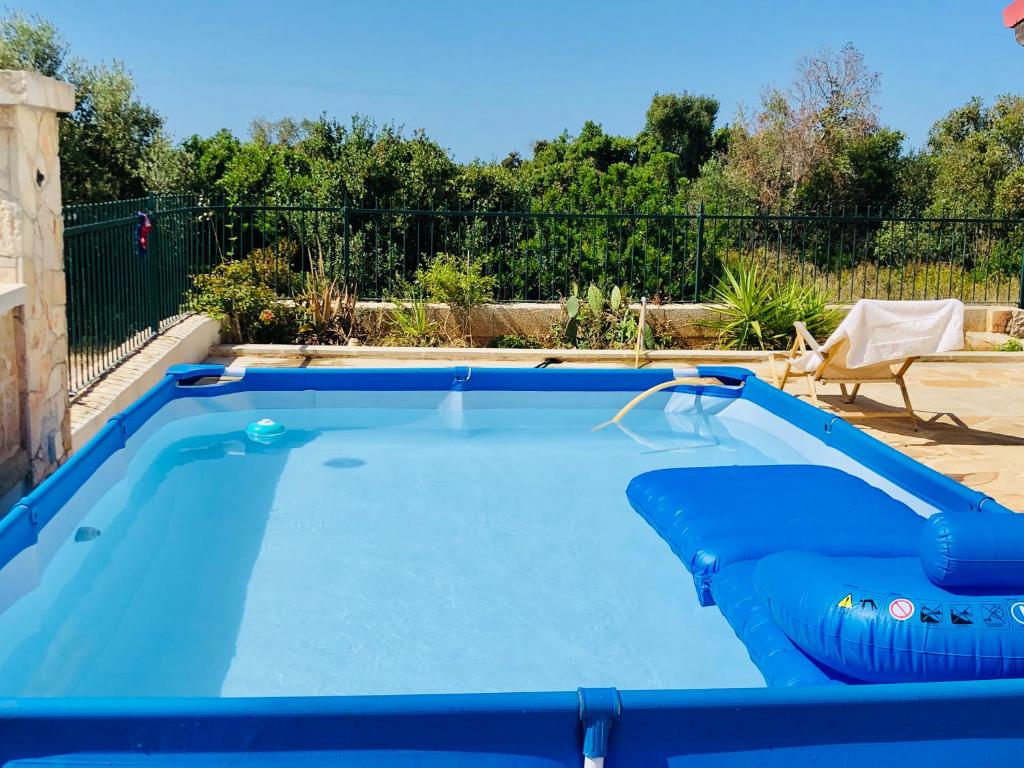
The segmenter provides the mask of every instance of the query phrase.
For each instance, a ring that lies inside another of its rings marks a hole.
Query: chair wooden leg
[[[896,382],[901,390],[906,412],[911,421],[914,431],[918,431],[918,426],[916,414],[914,412],[905,382],[902,376],[896,377]]]
[[[808,386],[810,398],[815,407],[819,405],[814,378],[809,374],[805,376]]]
[[[776,362],[776,354],[769,355],[769,362],[773,385],[780,389],[784,388],[791,374],[791,360],[787,359],[783,371],[781,378],[779,377]]]
[[[839,385],[841,393],[844,398],[850,397],[845,383],[840,383]],[[847,403],[849,401],[847,398]]]
[[[859,382],[854,384],[848,402],[854,403],[857,397],[859,390],[860,384]]]

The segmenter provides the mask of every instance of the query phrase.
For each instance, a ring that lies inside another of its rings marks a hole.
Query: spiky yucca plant
[[[318,255],[316,259],[310,257],[310,269],[303,291],[296,298],[296,303],[303,311],[304,316],[299,328],[299,342],[309,344],[330,344],[347,343],[354,333],[357,326],[356,307],[356,294],[346,286],[340,286],[336,279],[328,275],[322,250],[318,244]]]
[[[718,332],[720,346],[725,349],[781,349],[792,343],[795,321],[803,321],[815,337],[826,337],[835,327],[839,316],[828,307],[828,295],[813,286],[804,286],[794,281],[780,283],[754,267],[740,267],[734,272],[725,266],[723,276],[714,291],[717,317],[707,325]]]

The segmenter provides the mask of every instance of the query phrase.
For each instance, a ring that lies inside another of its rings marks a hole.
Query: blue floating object
[[[922,533],[920,557],[924,573],[936,585],[948,588],[1004,588],[1024,591],[1024,515],[1008,514],[982,514],[966,512],[948,512],[930,517]]]
[[[676,468],[656,470],[636,476],[625,491],[631,504],[670,546],[693,576],[702,605],[714,603],[710,583],[715,572],[729,564],[758,559],[777,551],[802,550],[832,556],[906,557],[918,555],[922,519],[906,505],[855,476],[826,466],[780,464]],[[830,503],[821,505],[780,503],[778,495],[765,490],[775,488],[799,488],[811,498],[825,493]]]
[[[284,435],[285,431],[285,427],[280,423],[268,418],[264,418],[250,423],[246,429],[246,433],[250,440],[263,444],[269,444]]]

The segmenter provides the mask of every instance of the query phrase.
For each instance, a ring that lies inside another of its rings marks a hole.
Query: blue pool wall
[[[938,765],[1016,765],[1024,754],[1024,680],[946,683],[691,691],[594,691],[547,693],[261,699],[0,699],[0,762],[57,754],[180,753],[248,754],[304,752],[307,765],[317,764],[314,753],[329,756],[331,765],[391,764],[464,765],[580,765],[581,755],[608,756],[609,765],[669,765],[698,756],[703,766],[836,764],[916,762]],[[252,390],[575,390],[637,392],[674,377],[671,369],[620,370],[394,369],[246,369],[241,379],[210,386],[185,386],[189,381],[225,375],[223,366],[177,366],[141,399],[116,417],[49,479],[21,500],[0,523],[0,567],[34,543],[38,533],[71,496],[163,406],[178,397],[207,397]],[[833,416],[777,390],[739,367],[700,367],[698,372],[744,388],[702,387],[706,394],[749,399],[941,510],[1009,513],[991,498],[969,489],[916,462]]]
[[[939,766],[1017,766],[1024,753],[1024,685],[1019,681],[788,689],[684,691],[624,691],[585,689],[577,692],[266,699],[0,700],[0,763],[59,755],[76,757],[32,765],[138,765],[124,759],[125,754],[146,755],[146,765],[190,765],[187,755],[204,755],[203,764],[377,766],[581,766],[583,755],[607,758],[606,766],[683,766],[698,760],[702,766],[918,765]],[[279,758],[290,753],[302,755],[289,764]]]

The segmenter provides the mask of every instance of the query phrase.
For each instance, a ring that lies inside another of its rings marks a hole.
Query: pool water
[[[583,685],[634,689],[763,686],[763,680],[718,610],[699,607],[690,576],[659,537],[629,506],[624,491],[631,477],[656,468],[716,464],[829,463],[863,475],[867,471],[749,401],[677,393],[653,395],[616,427],[592,431],[630,399],[629,392],[257,392],[174,400],[147,422],[42,531],[39,541],[0,573],[0,696],[255,696],[570,690]],[[245,438],[248,424],[264,417],[281,422],[288,430],[279,441],[263,446]]]

